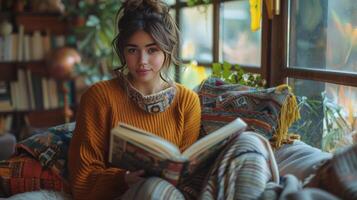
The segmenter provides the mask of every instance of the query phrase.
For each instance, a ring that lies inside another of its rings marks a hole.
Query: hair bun
[[[160,0],[126,0],[123,2],[123,6],[124,10],[129,11],[135,11],[142,10],[142,11],[146,10],[150,10],[159,14],[164,14],[168,12],[168,8],[167,4]]]

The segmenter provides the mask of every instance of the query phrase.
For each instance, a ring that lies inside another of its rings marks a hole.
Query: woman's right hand
[[[144,179],[142,176],[146,173],[145,172],[144,170],[137,170],[139,171],[129,172],[131,171],[126,171],[125,176],[125,181],[129,187],[130,187],[136,183]]]

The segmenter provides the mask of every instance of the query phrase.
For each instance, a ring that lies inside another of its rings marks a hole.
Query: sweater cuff
[[[120,184],[120,193],[123,194],[129,189],[129,187],[125,180],[125,170],[120,170],[117,175],[118,179],[117,180],[121,183],[123,184]]]

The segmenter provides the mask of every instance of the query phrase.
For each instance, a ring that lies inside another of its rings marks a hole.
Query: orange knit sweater
[[[108,156],[109,136],[110,130],[120,122],[124,122],[156,134],[177,145],[182,151],[188,147],[196,141],[199,133],[201,109],[198,96],[192,91],[177,83],[177,92],[172,104],[167,110],[161,113],[150,114],[142,110],[130,100],[117,79],[100,82],[92,86],[81,98],[80,106],[77,115],[75,131],[69,149],[69,168],[72,193],[75,199],[112,199],[124,193],[128,188],[124,180],[124,170],[108,166]]]

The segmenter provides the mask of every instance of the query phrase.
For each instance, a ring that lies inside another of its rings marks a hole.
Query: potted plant
[[[72,18],[72,21],[75,21],[75,26],[74,30],[77,41],[77,48],[81,55],[82,59],[82,63],[76,66],[77,73],[86,77],[87,85],[97,81],[109,78],[112,67],[117,64],[118,60],[114,55],[114,52],[111,45],[115,35],[115,31],[116,13],[120,6],[120,1],[113,0],[99,1],[78,0],[78,4],[74,5],[67,2],[67,16]]]

